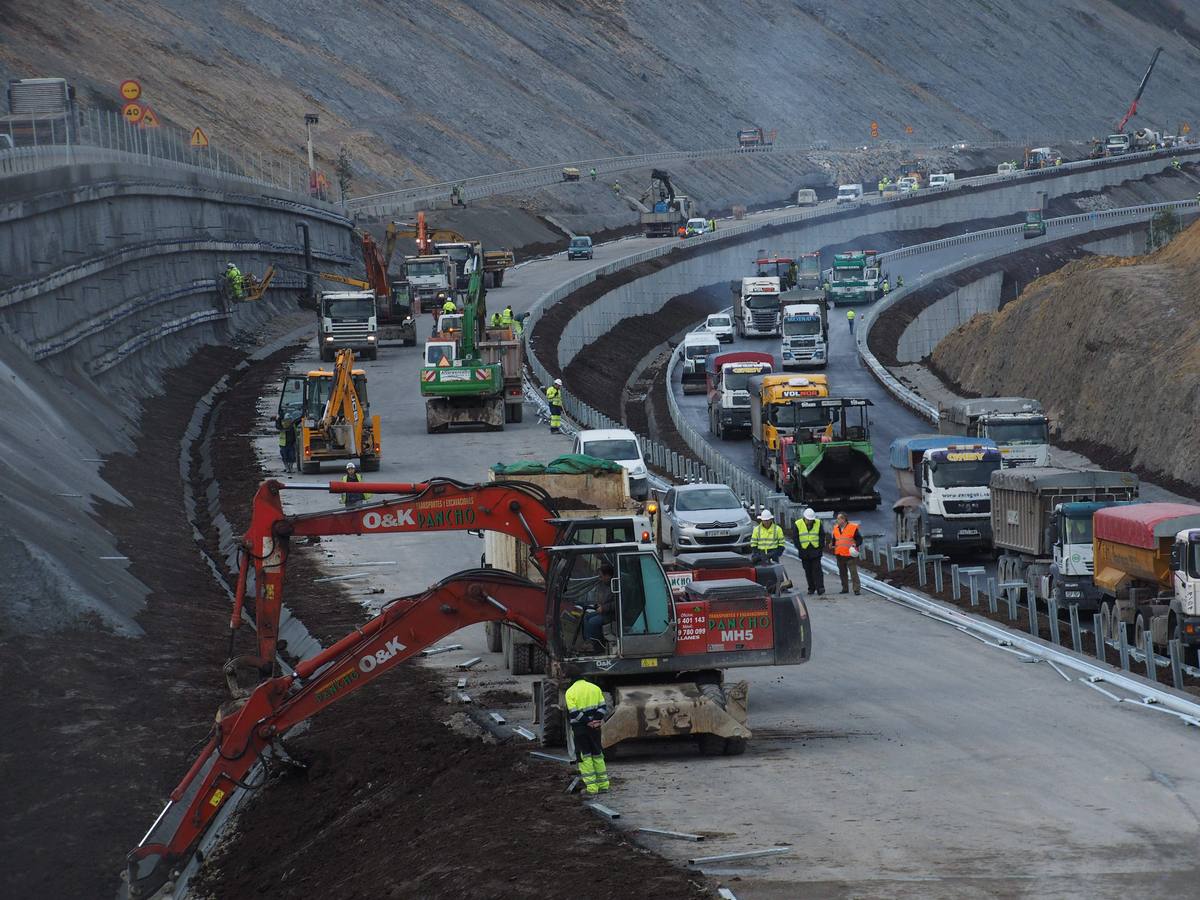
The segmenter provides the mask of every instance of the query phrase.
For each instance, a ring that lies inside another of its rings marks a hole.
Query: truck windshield
[[[830,422],[828,409],[821,407],[802,407],[787,405],[771,405],[770,410],[770,421],[778,427],[791,428],[800,428],[823,427]]]
[[[723,487],[710,488],[687,491],[682,491],[677,494],[677,510],[682,511],[691,511],[737,509],[742,506],[730,489]]]
[[[778,308],[780,305],[780,297],[776,294],[752,294],[746,300],[746,304],[752,309],[765,309]]]
[[[723,384],[724,390],[730,391],[747,390],[747,380],[754,374],[763,374],[762,372],[746,373],[741,373],[730,370],[726,370],[724,374]]]
[[[1035,420],[992,422],[988,423],[986,428],[987,436],[999,444],[1039,444],[1048,443],[1048,430],[1046,421],[1042,419]]]
[[[1093,521],[1091,515],[1081,517],[1064,517],[1064,543],[1068,545],[1091,544],[1093,537]]]
[[[784,335],[788,336],[795,335],[815,335],[821,333],[821,321],[819,317],[809,316],[790,316],[785,318],[784,325]]]
[[[819,259],[816,257],[803,257],[799,262],[799,268],[802,273],[817,273],[819,270]]]
[[[685,347],[685,356],[689,359],[703,359],[711,354],[719,352],[719,347],[714,345],[698,344],[692,344]]]
[[[1185,560],[1187,574],[1192,578],[1200,578],[1200,543],[1194,542],[1189,542],[1186,546]]]
[[[864,277],[863,270],[859,268],[851,269],[840,268],[833,270],[833,283],[852,281],[862,281]]]
[[[943,488],[988,486],[991,472],[999,470],[1001,466],[1000,460],[989,460],[958,462],[951,462],[944,460],[936,461],[931,480],[934,486]]]
[[[590,456],[611,461],[630,460],[636,460],[641,457],[636,443],[632,440],[620,439],[604,440],[590,441],[583,445],[583,453]]]
[[[426,277],[443,275],[447,274],[444,260],[416,262],[406,264],[405,269],[409,277]]]
[[[335,319],[347,319],[351,318],[366,319],[375,315],[375,305],[372,300],[356,299],[333,299],[323,301],[324,313],[325,317]]]

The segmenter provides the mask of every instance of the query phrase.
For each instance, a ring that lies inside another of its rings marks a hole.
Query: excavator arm
[[[273,480],[264,482],[255,494],[250,525],[244,535],[239,574],[230,624],[230,643],[242,623],[242,612],[249,587],[249,565],[254,567],[253,597],[256,610],[257,656],[236,661],[239,668],[271,672],[274,667],[283,602],[285,573],[291,538],[345,534],[387,534],[439,531],[499,531],[530,544],[532,557],[544,575],[549,565],[548,548],[554,545],[558,534],[557,513],[549,494],[528,483],[504,481],[473,485],[446,479],[433,479],[422,483],[333,482],[325,485],[285,484]],[[364,493],[391,498],[356,507],[289,516],[282,509],[281,491],[289,489],[327,490],[333,494]]]
[[[502,570],[482,569],[457,573],[417,595],[391,601],[380,614],[314,658],[300,663],[292,673],[264,681],[246,699],[229,704],[218,713],[212,734],[185,777],[171,794],[168,805],[144,839],[126,858],[130,897],[144,897],[156,890],[190,857],[201,837],[238,787],[261,786],[266,774],[256,775],[258,763],[273,758],[276,740],[295,725],[352,694],[437,641],[470,624],[490,621],[507,622],[545,643],[546,589]]]

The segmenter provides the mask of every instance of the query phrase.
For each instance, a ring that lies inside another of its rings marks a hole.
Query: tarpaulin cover
[[[545,474],[575,474],[579,475],[609,473],[622,471],[622,466],[612,461],[581,454],[567,454],[558,457],[547,463],[532,461],[522,461],[511,464],[496,463],[491,470],[497,475],[511,476]]]
[[[1157,549],[1160,540],[1173,537],[1179,531],[1200,526],[1200,506],[1187,504],[1164,502],[1153,502],[1106,508],[1097,511],[1094,518],[1094,538],[1146,549]]]

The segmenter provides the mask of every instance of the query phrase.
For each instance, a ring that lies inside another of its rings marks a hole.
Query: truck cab
[[[779,336],[781,328],[781,292],[780,279],[776,277],[747,277],[742,279],[741,289],[735,304],[735,327],[739,336]]]
[[[824,324],[820,306],[815,304],[796,304],[783,307],[783,334],[781,350],[782,365],[784,369],[804,367],[825,367],[828,363]]]
[[[959,434],[990,439],[1000,450],[1005,468],[1024,466],[1044,467],[1049,465],[1049,423],[1039,400],[1012,396],[961,400],[939,411],[939,430],[944,434]]]
[[[890,449],[890,460],[901,497],[894,506],[898,541],[912,541],[927,552],[977,552],[990,550],[992,545],[991,505],[989,488],[991,473],[1001,468],[1001,453],[991,440],[961,437],[956,440],[943,435],[918,435],[894,440]]]
[[[1106,155],[1122,155],[1130,151],[1132,144],[1132,136],[1126,133],[1115,133],[1107,136],[1105,143],[1105,151]]]
[[[706,364],[706,376],[708,395],[709,427],[711,433],[723,440],[736,435],[743,436],[749,433],[751,426],[751,402],[748,387],[749,379],[755,376],[770,373],[773,367],[773,357],[769,354],[744,351],[709,357]]]
[[[1094,583],[1093,516],[1097,510],[1116,505],[1111,502],[1071,502],[1058,504],[1053,511],[1051,530],[1052,550],[1052,579],[1061,592],[1062,602],[1068,605],[1077,604],[1082,612],[1097,609],[1100,593]]]
[[[409,284],[413,298],[417,303],[416,314],[433,310],[440,310],[445,301],[453,297],[454,293],[451,281],[452,264],[446,253],[435,255],[413,256],[405,257],[403,265],[404,280]]]
[[[434,249],[447,257],[452,265],[453,278],[451,280],[451,289],[455,292],[462,292],[467,290],[471,273],[475,264],[477,254],[481,254],[480,246],[476,243],[464,241],[460,242],[439,242],[434,244]]]
[[[870,303],[877,299],[880,290],[881,272],[879,253],[869,250],[863,250],[835,254],[832,268],[828,272],[829,281],[828,300],[831,305],[863,303]]]
[[[827,427],[829,420],[824,410],[803,410],[793,405],[795,401],[828,396],[828,383],[825,375],[802,376],[780,373],[754,376],[746,382],[749,393],[751,439],[756,467],[761,474],[770,474],[770,468],[777,454],[781,438],[792,434],[798,429]]]
[[[368,291],[322,291],[319,301],[317,339],[322,361],[332,362],[338,349],[347,348],[354,350],[356,354],[371,360],[377,359],[378,321],[375,293]]]
[[[929,182],[929,188],[949,187],[955,180],[955,175],[951,173],[935,173],[930,175]]]
[[[821,255],[820,251],[801,252],[797,258],[797,266],[798,270],[796,288],[800,289],[815,290],[820,289],[822,284],[821,261]]]
[[[706,331],[689,332],[683,339],[681,354],[681,386],[684,394],[703,393],[706,388],[706,370],[707,358],[720,354],[720,343],[715,335]]]

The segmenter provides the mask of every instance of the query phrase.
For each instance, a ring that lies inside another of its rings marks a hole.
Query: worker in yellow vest
[[[862,540],[859,524],[849,522],[848,517],[844,512],[839,512],[836,517],[829,544],[835,555],[843,594],[847,594],[851,585],[856,596],[861,594],[857,564]]]
[[[501,327],[511,328],[513,326],[514,318],[513,311],[510,304],[505,306],[500,315],[500,321]]]
[[[816,516],[815,511],[811,508],[806,508],[794,525],[794,540],[805,574],[808,594],[824,595],[825,591],[821,561],[825,542],[823,523]]]
[[[549,406],[550,416],[550,433],[557,434],[561,433],[562,395],[562,379],[555,379],[554,383],[546,389],[546,398]]]
[[[852,309],[848,309],[846,315],[850,334],[854,335],[854,326],[856,315],[855,311]]]
[[[606,700],[600,688],[581,676],[566,690],[565,699],[580,775],[586,796],[609,792],[610,788],[603,751],[602,736],[602,725],[607,712]]]
[[[782,555],[786,541],[782,528],[775,523],[773,515],[769,509],[763,509],[759,515],[759,523],[753,530],[751,536],[752,561],[756,564],[764,562],[778,562]]]

